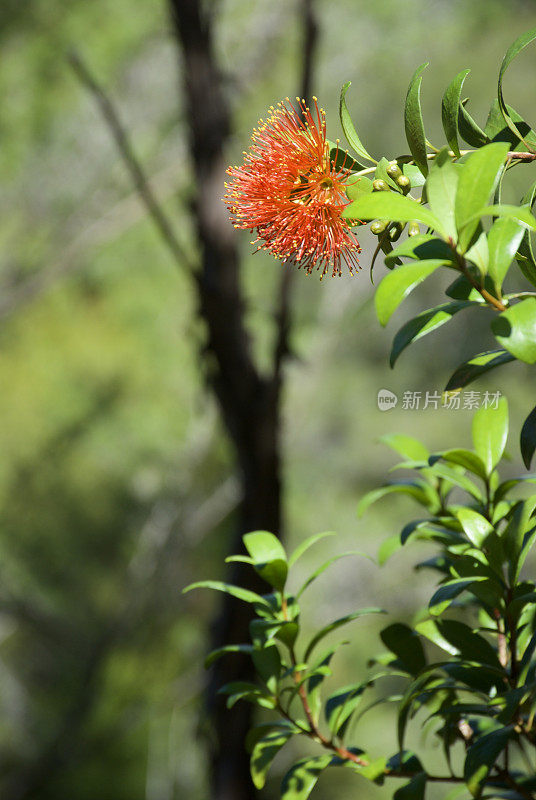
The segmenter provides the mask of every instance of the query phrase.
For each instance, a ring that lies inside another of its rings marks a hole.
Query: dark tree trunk
[[[244,301],[241,290],[236,236],[221,200],[225,173],[224,148],[230,132],[230,115],[213,46],[211,21],[200,0],[168,0],[182,55],[182,71],[192,159],[197,189],[194,206],[201,266],[197,281],[200,314],[206,324],[208,338],[203,360],[209,381],[217,397],[228,433],[235,449],[242,489],[241,512],[232,548],[241,549],[241,536],[251,530],[264,529],[281,536],[280,429],[281,362],[286,353],[289,277],[284,277],[281,288],[278,337],[274,355],[273,373],[267,377],[260,374],[253,359],[244,319]],[[252,721],[251,705],[239,703],[230,712],[216,690],[228,681],[253,679],[249,661],[237,657],[218,660],[213,669],[207,695],[211,754],[210,775],[212,800],[253,800],[256,796],[249,774],[249,761],[244,748],[244,739]],[[249,641],[250,606],[225,596],[220,614],[213,627],[212,646]],[[316,33],[311,0],[302,0],[304,34],[302,95],[308,98]],[[258,591],[266,591],[251,571],[238,567],[228,579]]]

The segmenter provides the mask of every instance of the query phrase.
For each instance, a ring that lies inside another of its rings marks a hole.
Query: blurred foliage
[[[35,779],[39,800],[166,800],[187,794],[195,800],[206,796],[202,743],[195,735],[202,679],[199,668],[213,607],[209,599],[181,598],[179,591],[193,576],[215,575],[225,553],[236,497],[229,449],[199,370],[198,352],[203,340],[189,284],[175,268],[138,203],[101,119],[68,68],[64,54],[73,46],[81,51],[114,98],[161,199],[174,214],[181,239],[191,242],[188,197],[190,183],[175,48],[165,5],[115,1],[7,0],[0,13],[2,113],[0,123],[0,387],[0,500],[0,777],[3,798],[15,797]],[[357,523],[354,510],[359,496],[383,480],[390,460],[375,443],[379,434],[397,429],[420,433],[437,450],[470,429],[469,411],[378,412],[376,398],[379,388],[436,390],[444,373],[435,370],[434,349],[446,347],[440,332],[417,344],[389,374],[386,365],[394,324],[385,332],[375,323],[366,264],[375,242],[364,232],[361,276],[328,283],[296,275],[292,362],[288,365],[284,432],[286,511],[291,546],[320,529],[338,530],[341,550],[357,546],[373,554],[394,525],[405,500],[393,500]],[[399,114],[409,75],[423,60],[432,60],[422,101],[425,116],[456,69],[472,67],[467,89],[477,119],[489,104],[499,58],[512,38],[535,21],[532,3],[479,0],[472,3],[381,0],[372,6],[340,0],[317,6],[322,34],[315,93],[325,102],[331,139],[339,135],[336,109],[340,84],[353,80],[351,108],[367,147],[375,154],[400,142],[403,121]],[[270,103],[296,91],[299,28],[289,3],[231,1],[212,4],[219,14],[218,45],[236,114],[232,161],[238,158],[251,129]],[[382,573],[350,561],[339,567],[335,585],[318,584],[323,597],[314,624],[363,604],[385,605],[394,592],[401,615],[409,618],[418,603],[405,554],[396,555]],[[261,254],[249,259],[249,238],[242,235],[249,319],[261,360],[270,341],[273,292],[282,268]],[[522,365],[513,366],[487,387],[508,393],[513,419],[521,419],[531,393]],[[532,88],[518,78],[535,63],[532,51],[509,79],[511,104],[530,117]],[[440,359],[454,365],[473,352],[480,330],[473,329],[470,346],[463,330]],[[344,776],[340,783],[319,781],[317,797],[353,796]],[[358,640],[345,657],[349,683],[355,664],[364,660]],[[407,302],[405,313],[425,306],[428,291],[424,286]],[[385,737],[380,716],[370,729],[371,742]],[[372,638],[375,625],[364,622],[361,637]]]

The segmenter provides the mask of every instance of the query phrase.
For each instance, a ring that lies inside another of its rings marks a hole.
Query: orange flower
[[[314,98],[314,116],[303,100],[298,99],[299,113],[286,98],[286,102],[270,108],[271,115],[266,122],[260,121],[252,136],[252,143],[241,167],[230,167],[227,171],[233,181],[226,184],[225,201],[235,228],[257,230],[257,250],[269,250],[276,258],[303,266],[309,275],[316,266],[322,277],[331,269],[332,276],[341,275],[341,265],[345,262],[350,272],[359,268],[357,256],[361,249],[347,221],[340,216],[348,201],[343,186],[351,173],[346,167],[335,168],[330,161],[326,132],[325,114]]]

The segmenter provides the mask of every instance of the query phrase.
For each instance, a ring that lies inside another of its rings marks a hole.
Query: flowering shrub
[[[388,483],[361,499],[361,514],[373,502],[394,492],[408,494],[421,508],[420,516],[380,547],[381,562],[400,547],[417,540],[431,544],[434,554],[418,567],[432,570],[439,579],[426,609],[414,627],[392,621],[380,634],[386,652],[370,661],[370,673],[326,696],[322,687],[340,645],[320,648],[327,635],[365,614],[385,613],[372,607],[335,620],[305,641],[299,624],[302,595],[336,557],[321,565],[294,595],[287,592],[287,577],[297,559],[327,533],[312,536],[288,556],[277,537],[261,530],[244,536],[246,554],[230,557],[249,564],[268,585],[265,596],[222,582],[206,581],[194,584],[226,592],[253,606],[250,642],[229,645],[209,655],[207,664],[236,651],[251,656],[259,683],[235,683],[222,687],[230,705],[244,700],[271,711],[270,719],[254,727],[248,739],[253,783],[262,788],[272,759],[291,738],[304,737],[318,744],[319,753],[296,762],[283,779],[281,795],[284,800],[305,800],[327,767],[344,767],[377,784],[395,777],[396,800],[421,800],[431,783],[477,798],[536,798],[535,752],[536,738],[536,585],[524,567],[536,537],[536,494],[520,494],[519,488],[536,482],[534,474],[501,481],[499,470],[508,435],[508,404],[504,397],[497,404],[479,409],[474,415],[472,449],[461,447],[433,453],[414,438],[398,434],[384,439],[404,460],[399,466],[415,474],[410,480]],[[502,80],[511,61],[536,38],[536,28],[517,39],[504,56],[499,75],[497,95],[483,129],[470,115],[461,94],[468,70],[458,73],[443,95],[442,119],[447,145],[437,149],[426,138],[419,99],[423,64],[410,82],[405,108],[405,127],[410,154],[376,160],[365,149],[350,118],[345,99],[349,83],[342,88],[340,106],[342,126],[353,156],[327,141],[323,111],[280,104],[266,124],[261,123],[242,167],[231,168],[226,200],[236,226],[257,231],[258,242],[280,259],[339,275],[344,261],[352,272],[359,248],[352,229],[367,222],[379,241],[373,261],[381,250],[388,270],[375,294],[378,319],[384,325],[410,292],[435,271],[449,269],[453,276],[445,301],[407,321],[393,338],[391,365],[412,342],[451,321],[463,308],[478,314],[484,307],[493,310],[490,348],[459,366],[444,387],[451,396],[483,374],[513,360],[536,363],[536,263],[531,235],[536,223],[531,211],[536,195],[536,182],[528,187],[519,205],[502,203],[503,184],[514,164],[536,161],[536,134],[503,99]],[[368,693],[385,679],[399,681],[399,691],[384,698],[397,706],[399,750],[377,758],[367,753],[366,732],[358,723],[369,708]],[[419,711],[425,713],[444,750],[444,769],[431,772],[416,753],[405,749],[406,725]],[[536,447],[536,408],[529,413],[521,431],[521,455],[528,470]],[[504,285],[514,262],[528,283],[526,291],[512,292]]]

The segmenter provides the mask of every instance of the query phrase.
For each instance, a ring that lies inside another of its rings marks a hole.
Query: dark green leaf
[[[261,649],[254,649],[251,655],[255,668],[258,674],[272,693],[276,693],[281,670],[281,660],[278,648],[274,643]]]
[[[436,622],[439,633],[452,645],[457,649],[462,659],[469,661],[473,661],[493,667],[500,670],[501,668],[495,649],[479,634],[475,632],[467,625],[455,620],[440,619]]]
[[[516,127],[516,131],[512,130],[505,121],[505,119],[497,99],[495,99],[491,106],[485,128],[485,132],[489,138],[496,142],[499,141],[509,143],[511,149],[516,150],[520,148],[522,140],[520,134],[528,142],[535,142],[535,137],[529,126],[517,112],[507,104],[505,108],[510,120]]]
[[[471,793],[476,797],[480,792],[480,787],[509,741],[513,725],[496,729],[479,737],[476,742],[469,747],[464,766],[464,778]]]
[[[458,141],[458,124],[461,95],[463,84],[470,70],[466,69],[461,72],[455,77],[446,90],[442,100],[442,122],[445,135],[450,147],[457,157],[461,156]]]
[[[462,578],[452,580],[442,585],[433,595],[429,603],[429,612],[435,616],[439,616],[451,604],[453,600],[466,590],[472,587],[480,579],[474,578],[469,579]]]
[[[232,645],[232,644],[214,650],[206,657],[204,665],[207,670],[216,660],[217,660],[225,655],[232,653],[240,653],[251,654],[254,648],[250,645],[244,644],[238,644]]]
[[[529,469],[531,464],[532,458],[536,449],[536,406],[525,420],[521,431],[520,440],[520,447],[523,461],[527,469]]]
[[[406,137],[408,142],[409,148],[414,160],[424,175],[428,175],[428,168],[426,142],[420,99],[420,91],[422,79],[422,72],[429,65],[425,63],[418,67],[411,80],[406,97],[404,117]]]
[[[329,154],[331,163],[336,170],[348,170],[357,171],[363,168],[364,165],[350,155],[346,149],[340,147],[340,143],[328,139]]]
[[[526,230],[518,249],[517,262],[522,272],[526,278],[532,285],[536,287],[536,255],[534,251],[532,236],[530,231]],[[536,182],[534,182],[522,199],[522,204],[527,204],[531,210],[533,206],[536,198]]]
[[[439,501],[437,493],[428,484],[423,481],[401,481],[396,483],[388,484],[371,491],[364,496],[359,503],[357,510],[358,516],[362,516],[368,507],[377,500],[391,493],[399,493],[406,494],[414,498],[418,502],[426,507],[436,507]]]
[[[393,796],[393,800],[424,800],[426,786],[427,776],[425,772],[419,772],[406,784],[395,791]]]
[[[426,661],[422,644],[419,637],[411,628],[401,623],[394,623],[383,630],[380,635],[382,640],[388,649],[395,654],[403,667],[411,674],[416,674],[426,665]]]
[[[327,699],[325,706],[325,713],[326,721],[331,732],[335,735],[340,737],[344,735],[345,730],[351,716],[361,701],[363,693],[369,684],[369,682],[362,683],[338,689]]]
[[[394,338],[390,356],[390,366],[394,366],[399,356],[408,345],[440,327],[452,319],[457,312],[474,304],[472,301],[458,301],[456,302],[446,303],[422,312],[415,317],[404,324],[399,330]]]
[[[514,356],[510,353],[504,350],[490,350],[473,357],[468,361],[458,367],[449,380],[444,391],[452,391],[460,389],[487,372],[501,365],[515,360]]]
[[[536,362],[536,298],[530,297],[508,308],[493,320],[491,324],[492,330],[499,343],[518,359],[531,364]]]
[[[460,102],[459,109],[459,116],[458,121],[459,133],[465,141],[473,147],[478,148],[489,142],[489,138],[475,121],[467,110],[466,106],[467,100]]]
[[[453,257],[453,252],[446,242],[430,234],[420,234],[404,240],[386,256],[385,262],[388,267],[393,266],[399,258],[407,257],[416,260],[441,259],[447,261],[451,261]]]

